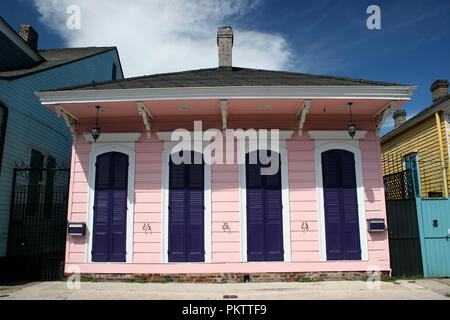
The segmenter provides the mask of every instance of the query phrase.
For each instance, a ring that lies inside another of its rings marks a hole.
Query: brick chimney
[[[232,56],[233,36],[233,32],[232,27],[226,26],[224,27],[218,27],[217,38],[218,51],[219,61],[219,68],[232,68]]]
[[[31,25],[20,25],[19,31],[19,35],[35,50],[37,50],[38,42],[38,33],[33,29]]]
[[[444,97],[448,95],[448,91],[449,83],[447,80],[437,80],[431,85],[430,89],[432,93],[432,95],[433,103],[442,97]]]
[[[393,113],[394,124],[394,129],[398,127],[403,124],[406,120],[406,114],[407,114],[405,110],[398,110]]]

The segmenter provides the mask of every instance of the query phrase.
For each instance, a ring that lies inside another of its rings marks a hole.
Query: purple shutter
[[[356,184],[355,163],[353,152],[343,151],[340,156],[342,179],[341,177],[342,187],[341,191],[342,197],[342,234],[344,253],[344,260],[360,260],[361,258],[360,236],[359,231],[359,224],[358,205]]]
[[[108,261],[109,241],[109,221],[110,199],[109,181],[113,158],[111,153],[107,153],[98,156],[96,162],[95,196],[94,201],[94,218],[93,231],[92,254],[92,261],[99,262],[104,262]]]
[[[113,173],[111,181],[113,190],[111,192],[111,203],[112,207],[111,209],[110,232],[110,261],[126,261],[126,224],[127,202],[128,170],[128,156],[121,153],[114,153],[114,160]]]
[[[92,261],[97,262],[104,262],[108,261],[109,241],[109,211],[110,205],[109,201],[110,197],[110,191],[106,190],[102,190],[96,189],[95,193],[94,208],[93,242],[92,245]]]
[[[169,262],[200,262],[204,261],[204,164],[183,164],[175,165],[170,158],[169,167],[169,251],[168,249]],[[194,161],[194,155],[191,153],[191,161]]]
[[[247,261],[265,261],[265,223],[264,192],[262,180],[260,173],[260,163],[254,164],[249,164],[249,154],[246,155],[246,181],[247,203]]]
[[[204,164],[190,164],[187,168],[187,189],[186,193],[187,211],[188,218],[187,219],[187,262],[204,262]]]
[[[169,168],[169,244],[169,250],[168,252],[169,262],[181,262],[186,261],[186,215],[185,192],[185,165],[183,164],[175,165],[170,159]]]
[[[283,261],[282,209],[281,184],[281,178],[280,169],[276,175],[261,175],[260,170],[262,166],[260,162],[256,164],[249,164],[249,154],[246,155],[246,176],[247,210],[247,261]]]
[[[327,260],[339,260],[343,259],[341,232],[341,224],[340,211],[341,201],[340,203],[339,175],[338,171],[340,171],[337,150],[333,150],[322,153],[322,171],[323,179],[324,201],[325,220],[326,238],[326,244]]]
[[[282,201],[281,178],[281,160],[279,156],[279,168],[277,173],[273,175],[267,175],[263,176],[265,190],[266,210],[266,261],[283,261],[284,257],[283,238],[282,213]]]
[[[110,152],[98,156],[96,164],[96,175],[95,188],[94,211],[93,242],[92,255],[92,261],[101,262],[126,262],[126,224],[127,202],[128,162],[128,156],[124,154],[116,152]]]
[[[325,220],[327,255],[327,260],[361,260],[361,255],[359,236],[358,207],[356,192],[356,182],[354,161],[354,157],[353,153],[343,150],[334,149],[322,153],[322,169],[323,179],[324,201]]]
[[[265,197],[262,180],[260,173],[260,164],[248,164],[248,154],[247,157],[246,171],[247,215],[247,261],[264,261],[266,253],[265,220]]]

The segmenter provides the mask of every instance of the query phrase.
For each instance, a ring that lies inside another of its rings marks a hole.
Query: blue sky
[[[326,1],[308,0],[288,1],[212,0],[186,1],[132,0],[126,1],[108,0],[90,1],[84,0],[2,0],[0,4],[0,11],[3,18],[16,30],[20,24],[31,24],[39,33],[39,48],[112,45],[118,47],[126,76],[176,71],[215,66],[217,58],[215,36],[218,26],[231,25],[235,31],[235,41],[233,61],[236,66],[261,68],[341,76],[398,83],[418,86],[411,100],[404,107],[410,117],[431,104],[430,84],[437,79],[450,79],[450,0],[372,1],[356,0]],[[81,7],[81,28],[70,30],[65,26],[66,10],[71,3]],[[374,4],[381,8],[381,30],[370,30],[366,28],[367,7]],[[392,129],[393,122],[390,118],[382,128],[382,135]]]

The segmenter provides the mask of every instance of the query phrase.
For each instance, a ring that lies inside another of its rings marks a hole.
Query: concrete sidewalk
[[[347,299],[364,300],[368,299],[383,300],[450,300],[450,279],[421,279],[413,280],[381,281],[379,289],[370,289],[365,281],[332,281],[310,282],[285,282],[204,284],[206,283],[147,283],[125,282],[80,282],[80,289],[68,289],[68,282],[36,282],[17,284],[0,285],[0,300],[98,300],[125,300],[129,299],[134,300],[223,300],[332,300]]]

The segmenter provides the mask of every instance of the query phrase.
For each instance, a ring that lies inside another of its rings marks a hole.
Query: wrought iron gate
[[[389,237],[390,257],[392,272],[393,276],[423,276],[421,249],[415,195],[414,184],[410,168],[406,170],[384,176],[384,181],[386,197],[386,204],[388,225]]]
[[[67,216],[68,190],[70,170],[66,168],[43,168],[39,169],[23,168],[15,168],[14,175],[8,242],[7,258],[8,272],[8,280],[59,280],[63,275],[63,270],[65,251]]]

